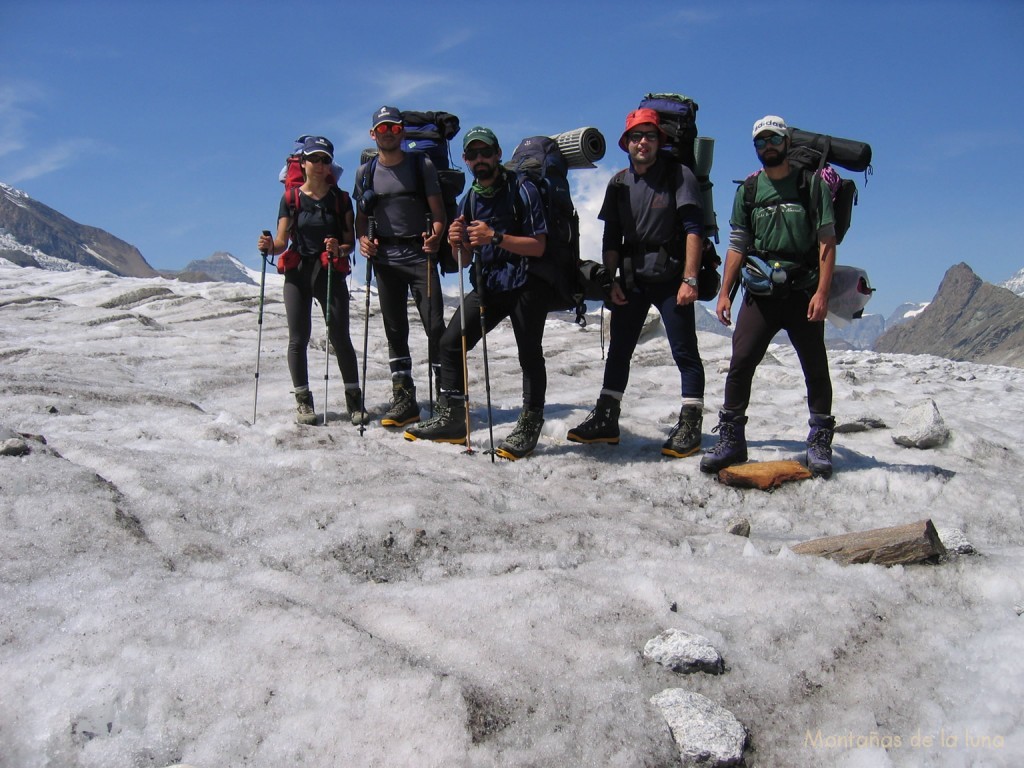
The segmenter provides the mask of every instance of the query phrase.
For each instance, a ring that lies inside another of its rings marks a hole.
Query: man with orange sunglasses
[[[387,427],[401,427],[420,421],[420,411],[412,375],[407,300],[411,290],[428,340],[428,356],[437,371],[439,340],[444,331],[442,296],[437,266],[432,256],[437,253],[447,223],[436,167],[423,153],[403,151],[404,126],[401,112],[396,107],[382,106],[373,115],[370,134],[376,144],[377,154],[357,169],[353,199],[359,201],[356,228],[362,253],[371,261],[378,291],[378,298],[389,348],[389,362],[392,375],[393,399],[380,424]],[[370,215],[375,223],[374,237],[370,237]]]

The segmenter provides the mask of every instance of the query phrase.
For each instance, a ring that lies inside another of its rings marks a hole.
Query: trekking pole
[[[331,345],[330,334],[331,286],[332,288],[332,274],[334,270],[329,252],[325,252],[327,256],[326,262],[327,276],[327,288],[325,310],[325,325],[326,329],[325,350],[325,366],[324,377],[325,389],[323,410],[324,414],[324,426],[327,427],[329,414],[328,405],[328,387],[330,363],[330,349]]]
[[[605,359],[605,306],[602,302],[601,311],[601,328],[600,335],[602,356],[601,358],[603,362]]]
[[[474,454],[471,443],[468,374],[468,360],[467,337],[465,313],[465,301],[463,268],[461,263],[462,259],[462,250],[461,245],[456,252],[459,269],[459,294],[460,306],[459,310],[461,330],[464,394],[466,429],[466,447],[465,454]]]
[[[426,291],[427,308],[428,370],[429,404],[429,415],[433,417],[434,411],[433,368],[432,339],[431,335],[433,327],[432,322],[433,318],[432,301],[432,292],[431,288],[433,271],[431,259],[431,255],[428,252],[426,262],[426,278],[427,282]],[[428,231],[433,235],[431,214],[427,214],[426,219]]]
[[[481,260],[477,259],[477,289],[480,307],[480,315],[482,350],[488,423],[489,439],[489,452],[493,464],[495,460],[493,426],[487,345],[486,314],[483,270]]]
[[[253,417],[252,422],[255,426],[257,415],[257,408],[261,346],[265,286],[266,268],[269,253],[265,250],[261,250],[261,274],[258,315],[258,333],[257,356],[254,378],[255,379],[254,396]],[[270,230],[263,230],[262,234],[267,237],[271,236]]]
[[[363,416],[366,412],[365,405],[368,347],[368,334],[370,303],[370,284],[372,276],[372,262],[370,258],[365,258],[366,266],[365,298],[364,311],[364,335],[362,369],[362,379],[360,393],[360,417],[359,434],[363,437],[365,426]],[[369,216],[368,221],[367,237],[372,241],[376,235],[376,226],[375,217]]]

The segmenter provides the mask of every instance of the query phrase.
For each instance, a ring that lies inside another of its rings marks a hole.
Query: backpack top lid
[[[648,93],[641,101],[639,107],[655,110],[659,118],[659,128],[668,139],[660,150],[692,169],[696,166],[694,142],[697,136],[696,115],[699,108],[694,100],[684,95],[673,93]]]
[[[553,176],[566,179],[569,166],[556,140],[546,136],[534,136],[523,139],[514,150],[511,159],[505,163],[505,167],[514,171],[526,173],[535,179]]]

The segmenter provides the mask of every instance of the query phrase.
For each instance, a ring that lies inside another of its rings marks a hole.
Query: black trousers
[[[285,273],[284,301],[289,332],[287,359],[293,387],[309,386],[308,373],[307,350],[312,330],[312,300],[316,298],[326,319],[328,302],[330,307],[328,334],[331,344],[334,348],[338,363],[346,388],[359,386],[357,358],[349,333],[349,295],[344,276],[335,270],[330,276],[330,301],[328,301],[328,274],[318,259],[303,258],[299,267]]]
[[[725,386],[724,408],[728,411],[744,413],[749,405],[753,375],[763,358],[772,339],[781,330],[786,330],[797,354],[804,374],[809,411],[813,414],[832,414],[832,388],[824,339],[824,322],[809,322],[806,318],[810,295],[803,292],[796,292],[785,298],[758,297],[745,293],[732,338],[732,356]]]
[[[553,288],[548,282],[531,275],[522,287],[509,291],[485,293],[483,307],[484,325],[489,333],[504,318],[510,318],[517,345],[519,361],[522,372],[524,406],[540,409],[544,407],[547,381],[543,345],[543,334],[549,307],[553,297]],[[465,395],[462,361],[462,309],[456,311],[445,331],[440,343],[441,369],[441,388],[443,392],[460,396]],[[474,290],[465,296],[465,316],[467,350],[474,348],[481,338],[481,296]]]
[[[439,344],[444,331],[443,300],[437,266],[425,260],[419,264],[395,265],[384,263],[374,264],[379,303],[389,350],[389,364],[393,378],[412,377],[412,362],[409,341],[410,330],[407,301],[411,292],[427,337],[428,345],[428,357],[435,367],[439,367]]]

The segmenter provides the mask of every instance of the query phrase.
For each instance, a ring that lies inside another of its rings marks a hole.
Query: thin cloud
[[[71,139],[48,145],[45,153],[30,153],[32,158],[25,162],[18,168],[7,174],[10,181],[15,184],[41,177],[60,170],[74,163],[76,159],[85,154],[90,154],[102,149],[95,141],[86,139]]]
[[[27,106],[42,99],[42,90],[35,85],[22,83],[5,83],[0,86],[0,158],[21,151],[27,146],[28,126],[35,115]]]

